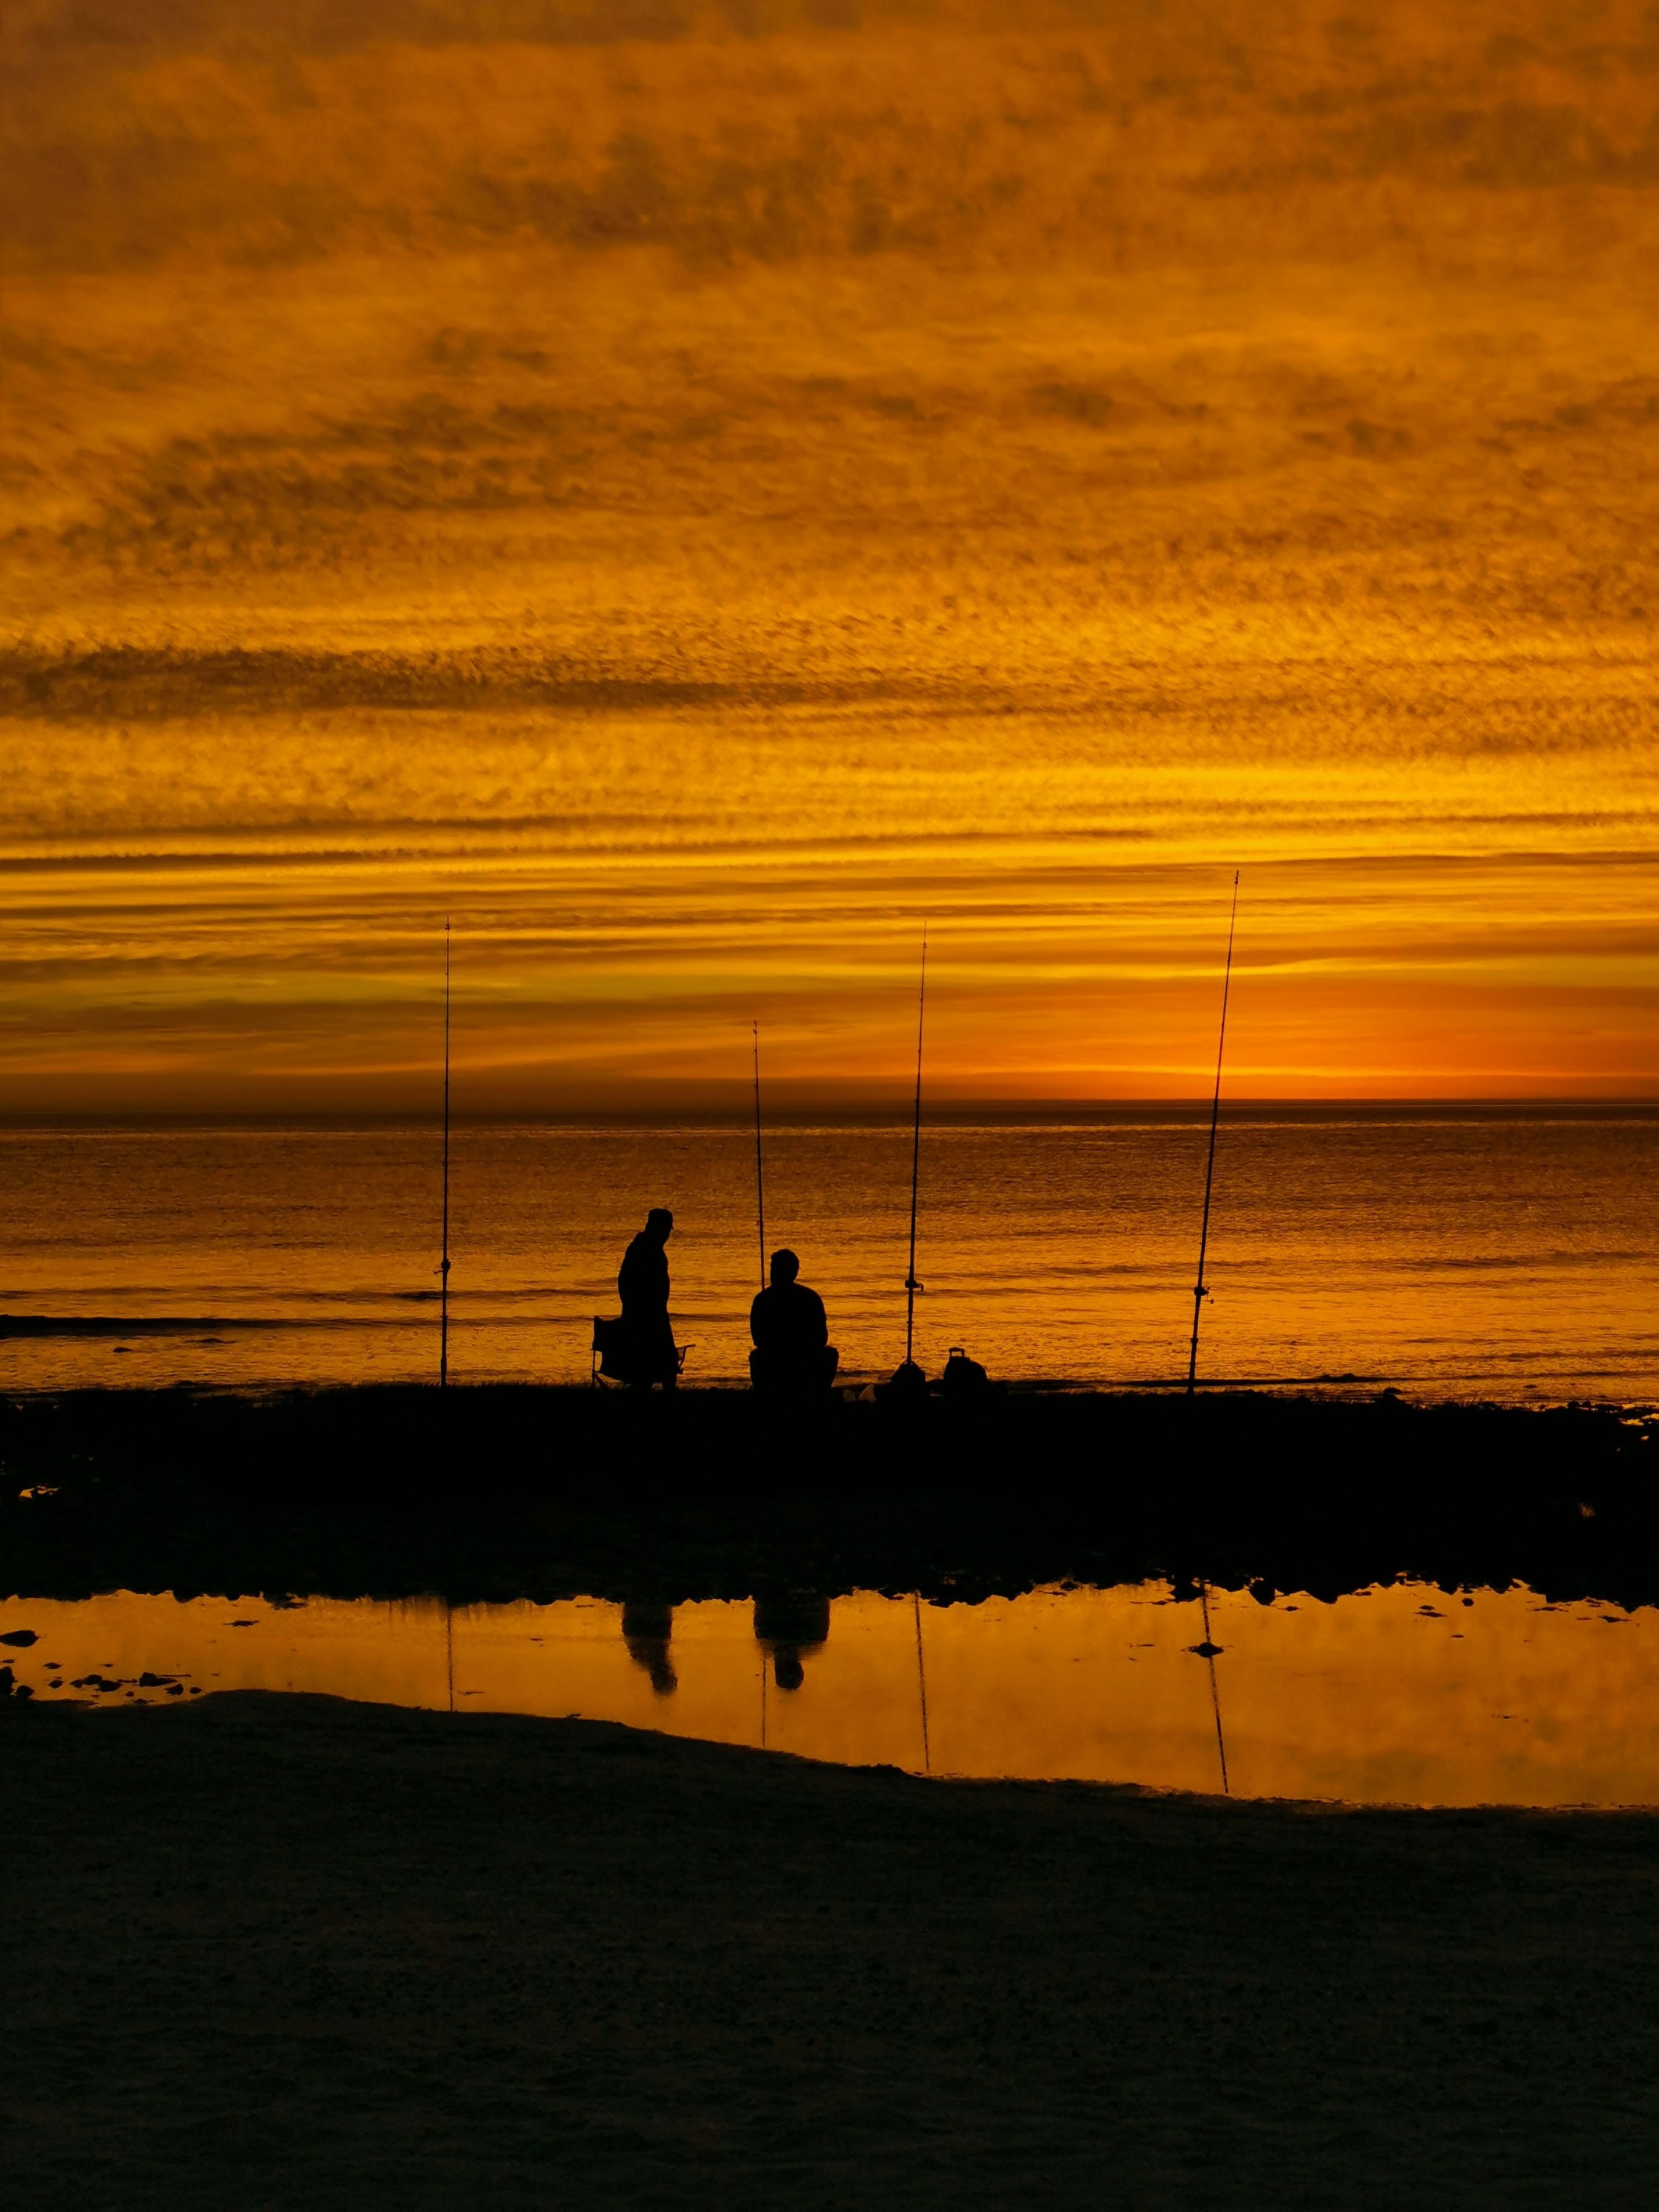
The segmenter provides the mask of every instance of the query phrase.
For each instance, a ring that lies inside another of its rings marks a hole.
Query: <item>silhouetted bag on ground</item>
[[[902,1362],[887,1382],[876,1385],[878,1397],[926,1397],[928,1387],[925,1370],[915,1361]]]
[[[951,1346],[939,1381],[940,1395],[951,1397],[972,1395],[988,1391],[992,1387],[985,1366],[969,1357],[962,1346]]]

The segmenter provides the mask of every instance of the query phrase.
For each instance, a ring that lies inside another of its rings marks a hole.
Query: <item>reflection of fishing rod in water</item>
[[[921,1735],[925,1772],[931,1774],[931,1751],[923,1646],[921,1614],[920,1595],[918,1591],[913,1595],[913,1601]]]
[[[441,1390],[447,1385],[448,1286],[451,1265],[449,1251],[451,1027],[451,921],[446,916],[444,1014],[444,1064],[442,1110],[442,1157],[441,1250],[440,1276],[441,1335],[439,1385]]]
[[[913,1159],[909,1223],[908,1263],[906,1280],[907,1303],[906,1344],[904,1364],[908,1370],[913,1364],[915,1300],[924,1286],[915,1279],[923,1040],[927,945],[927,928],[924,923],[921,948],[913,1131]]]
[[[764,1207],[760,1071],[758,1044],[758,1020],[753,1023],[755,1146],[759,1255],[759,1281],[761,1289],[764,1291],[769,1284],[764,1219]]]
[[[1238,896],[1239,872],[1236,869],[1225,965],[1218,1054],[1209,1139],[1198,1270],[1194,1293],[1194,1304],[1186,1391],[1191,1396],[1195,1387],[1200,1316],[1203,1301],[1210,1294],[1204,1280],[1215,1158],[1220,1089]]]
[[[1206,1660],[1220,1768],[1223,1794],[1231,1796],[1227,1760],[1219,1701],[1215,1662],[1222,1648],[1216,1645],[1212,1638],[1209,1615],[1207,1582],[1200,1585],[1200,1591],[1205,1638],[1197,1651]]]

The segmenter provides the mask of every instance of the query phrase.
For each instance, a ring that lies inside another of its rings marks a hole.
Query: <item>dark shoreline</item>
[[[459,1603],[592,1595],[675,1602],[777,1589],[915,1590],[946,1603],[1068,1581],[1272,1588],[1322,1598],[1406,1576],[1450,1589],[1528,1584],[1553,1597],[1659,1604],[1659,1424],[1591,1407],[1544,1410],[1222,1392],[1190,1401],[1163,1394],[1033,1394],[911,1406],[836,1401],[792,1416],[734,1389],[635,1400],[586,1389],[528,1386],[358,1387],[252,1395],[173,1390],[84,1391],[0,1401],[0,1581],[8,1595],[74,1597],[106,1589],[385,1597],[436,1593]]]

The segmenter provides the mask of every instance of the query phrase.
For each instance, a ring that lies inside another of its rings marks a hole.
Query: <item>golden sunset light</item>
[[[1650,2202],[1659,2118],[1659,0],[8,0],[0,37],[0,1757],[6,1781],[4,2179],[29,2212],[1502,2212]]]
[[[1193,1097],[1205,1091],[1231,871],[1244,870],[1231,1093],[1245,1097],[1650,1097],[1659,1092],[1659,764],[1653,732],[1659,38],[1642,5],[1256,6],[981,0],[690,0],[73,9],[39,0],[10,11],[6,719],[4,1084],[9,1111],[393,1107],[430,1100],[442,917],[455,923],[457,1096],[487,1111],[737,1097],[756,1017],[782,1096],[888,1098],[901,1090],[920,922],[933,931],[937,1096],[1072,1100]]]

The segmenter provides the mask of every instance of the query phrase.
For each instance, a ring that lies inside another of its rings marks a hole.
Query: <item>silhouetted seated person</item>
[[[822,1297],[798,1280],[799,1261],[793,1252],[781,1249],[770,1257],[769,1286],[757,1295],[751,1304],[750,1328],[754,1347],[749,1360],[754,1388],[774,1395],[805,1395],[828,1391],[838,1367],[838,1350],[828,1343],[827,1319]]]
[[[669,1318],[670,1278],[665,1248],[673,1226],[673,1216],[666,1208],[652,1209],[645,1226],[629,1243],[617,1277],[622,1313],[620,1322],[595,1322],[595,1343],[601,1354],[600,1371],[636,1389],[648,1389],[656,1382],[671,1390],[677,1385],[680,1360]]]

